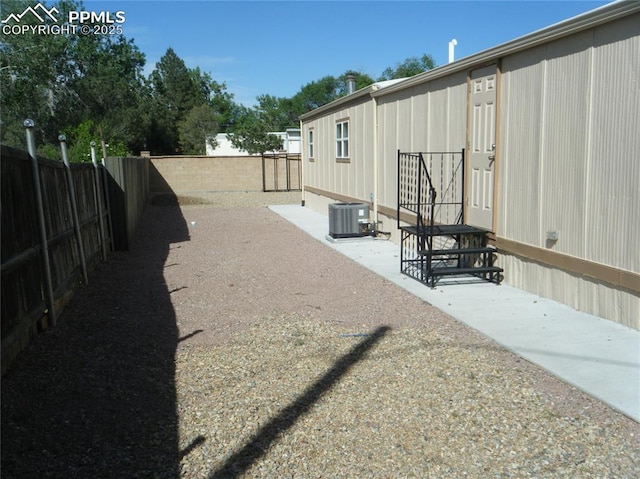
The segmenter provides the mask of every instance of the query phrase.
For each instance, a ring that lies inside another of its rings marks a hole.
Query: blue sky
[[[257,95],[268,94],[279,97],[292,97],[304,85],[328,75],[338,76],[350,69],[361,71],[376,79],[386,67],[395,66],[407,58],[431,53],[438,65],[447,63],[449,41],[456,38],[455,58],[462,58],[606,4],[602,1],[283,1],[263,1],[167,0],[163,1],[127,0],[84,0],[85,9],[91,11],[124,11],[126,15],[123,31],[125,36],[134,40],[147,59],[146,73],[150,73],[169,46],[192,68],[199,67],[216,81],[225,83],[237,102],[253,106]]]

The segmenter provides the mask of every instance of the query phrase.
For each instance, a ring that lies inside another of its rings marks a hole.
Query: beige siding
[[[580,275],[576,275],[510,254],[502,253],[498,257],[498,265],[505,269],[505,282],[511,285],[567,305],[581,311],[614,321],[635,329],[640,329],[640,296],[620,288],[615,288],[596,280]]]
[[[378,143],[382,173],[379,178],[379,202],[383,206],[395,209],[397,201],[397,167],[396,162],[398,149],[404,152],[447,151],[460,151],[464,148],[466,133],[466,72],[458,73],[410,88],[378,99],[379,136]]]
[[[588,240],[585,247],[585,254],[587,258],[640,273],[640,40],[640,14],[602,28],[597,29],[594,35],[594,59],[592,97],[591,101],[592,117],[589,163],[589,193],[586,206],[588,213]]]
[[[314,129],[314,161],[309,161],[308,151],[304,151],[303,160],[305,164],[305,185],[325,191],[363,201],[370,201],[370,195],[373,191],[373,180],[374,174],[372,166],[374,153],[373,136],[373,118],[374,110],[370,97],[366,97],[365,101],[345,107],[317,119],[306,122],[303,127],[306,142],[309,129]],[[336,122],[347,119],[349,122],[349,162],[341,162],[336,160],[335,129]]]
[[[502,61],[501,129],[500,158],[499,195],[501,199],[498,209],[499,215],[497,233],[518,241],[526,243],[536,242],[540,235],[535,205],[540,203],[540,159],[542,148],[541,123],[537,120],[542,117],[543,108],[544,48],[541,47],[516,57],[508,58]],[[513,131],[522,131],[521,135],[512,135]],[[517,162],[510,160],[517,157]],[[526,207],[523,215],[521,211]]]
[[[640,202],[640,168],[637,160],[640,143],[638,139],[640,102],[639,78],[640,66],[640,20],[637,16],[610,24],[503,59],[501,178],[498,234],[509,239],[633,271],[640,271],[640,258],[637,246],[621,238],[637,238],[640,231],[637,209]],[[559,231],[559,240],[551,243],[546,236],[548,230]]]
[[[632,272],[640,273],[640,250],[637,239],[640,235],[640,163],[638,154],[640,147],[640,15],[631,16],[503,59],[500,178],[500,193],[498,235],[519,242]],[[640,328],[640,299],[637,295],[513,256],[503,255],[500,262],[505,269],[505,282],[635,328]],[[549,230],[559,231],[559,241],[549,241],[546,236]]]
[[[378,152],[379,156],[379,167],[381,170],[379,177],[379,189],[378,200],[381,205],[385,205],[394,208],[397,206],[397,153],[399,141],[398,136],[399,131],[397,114],[398,110],[398,101],[385,101],[379,103],[378,112],[380,126],[378,136],[380,147]]]

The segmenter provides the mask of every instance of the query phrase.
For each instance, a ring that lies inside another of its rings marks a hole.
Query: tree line
[[[436,67],[432,56],[412,57],[384,70],[377,80],[363,72],[347,71],[337,77],[329,75],[305,85],[290,99],[265,94],[257,96],[257,105],[250,108],[235,102],[225,83],[216,81],[200,68],[189,68],[172,48],[167,49],[149,76],[144,76],[145,57],[132,40],[122,35],[48,35],[4,35],[0,41],[0,141],[11,146],[25,148],[23,119],[35,119],[40,154],[59,159],[58,136],[66,135],[72,161],[89,161],[89,142],[94,141],[108,145],[108,156],[131,156],[148,149],[153,155],[205,154],[205,137],[214,148],[216,133],[227,133],[234,145],[254,154],[279,148],[279,139],[267,133],[298,127],[298,116],[347,94],[346,76],[354,75],[357,90],[378,81],[411,76]],[[2,17],[23,12],[30,3],[23,0],[1,0]],[[71,12],[84,10],[82,1],[60,0],[54,4],[63,19]],[[21,23],[37,22],[26,15]]]

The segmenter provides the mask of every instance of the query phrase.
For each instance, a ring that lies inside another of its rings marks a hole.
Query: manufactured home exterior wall
[[[545,250],[636,273],[640,273],[640,250],[637,239],[640,235],[640,134],[640,15],[636,14],[502,59],[500,173],[497,236]],[[640,298],[636,295],[607,286],[582,275],[547,269],[535,261],[524,260],[517,256],[501,255],[507,283],[560,301],[585,311],[610,318],[632,327],[640,328]],[[547,240],[547,231],[558,231],[558,241]]]
[[[397,151],[410,152],[461,152],[465,145],[467,112],[466,102],[467,94],[467,79],[465,71],[377,98],[378,120],[379,125],[378,142],[379,161],[381,173],[378,178],[378,201],[385,211],[391,210],[395,212],[397,205]],[[432,178],[436,185],[440,180],[436,170]],[[448,214],[444,207],[441,212],[444,217]],[[458,184],[457,191],[461,191],[462,185]],[[447,169],[445,176],[451,174]],[[439,221],[445,218],[435,218]]]
[[[640,162],[636,161],[640,150],[640,17],[636,16],[625,20],[635,22],[636,36],[618,50],[611,44],[604,47],[597,45],[601,36],[624,36],[631,31],[616,22],[502,60],[501,176],[499,234],[520,242],[546,247],[546,230],[559,230],[560,237],[553,250],[627,269],[640,269],[640,252],[637,244],[620,242],[615,239],[640,237],[637,207],[640,203]]]
[[[332,192],[336,197],[346,201],[354,201],[369,202],[373,187],[374,174],[372,164],[374,149],[373,133],[374,123],[374,109],[370,97],[366,96],[364,101],[351,102],[328,114],[305,124],[303,130],[305,149],[303,156],[305,176],[305,187],[311,187],[312,191]],[[349,161],[345,162],[336,160],[335,130],[337,121],[349,119]],[[312,192],[307,197],[309,205],[325,214],[328,212],[325,206],[328,202],[314,201]],[[314,159],[308,157],[307,142],[309,129],[314,131]]]
[[[561,302],[578,309],[640,330],[640,134],[640,13],[634,4],[619,2],[595,11],[594,17],[611,13],[612,17],[578,29],[570,22],[555,30],[550,26],[548,37],[537,36],[523,47],[519,39],[470,59],[377,91],[359,97],[357,110],[367,111],[366,118],[372,121],[369,109],[375,107],[377,124],[351,130],[354,146],[368,150],[366,155],[355,155],[348,169],[332,160],[322,166],[306,161],[305,184],[317,185],[312,208],[326,214],[326,204],[352,197],[368,200],[371,181],[377,178],[376,208],[382,231],[391,231],[394,242],[400,239],[396,229],[397,183],[396,152],[461,151],[467,140],[468,95],[467,78],[473,69],[495,63],[498,73],[497,144],[495,167],[496,177],[493,243],[499,248],[498,265],[503,267],[505,283]],[[322,147],[333,151],[334,120],[346,116],[358,118],[349,103],[338,103],[335,108],[303,120],[304,127],[313,126],[317,136],[328,135]],[[370,139],[376,137],[376,150],[369,155]],[[548,239],[549,231],[559,232],[557,241]],[[343,174],[357,174],[352,182],[343,178]],[[579,26],[589,14],[574,23]],[[633,12],[617,15],[621,9]]]

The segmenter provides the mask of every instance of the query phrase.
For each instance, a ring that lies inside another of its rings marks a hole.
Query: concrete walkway
[[[514,353],[544,368],[557,377],[602,401],[640,423],[640,331],[591,315],[577,311],[567,306],[509,286],[486,283],[450,283],[432,289],[400,273],[399,245],[385,240],[366,238],[351,240],[329,241],[327,237],[328,229],[328,217],[298,205],[277,205],[269,208],[308,234],[487,336]]]

